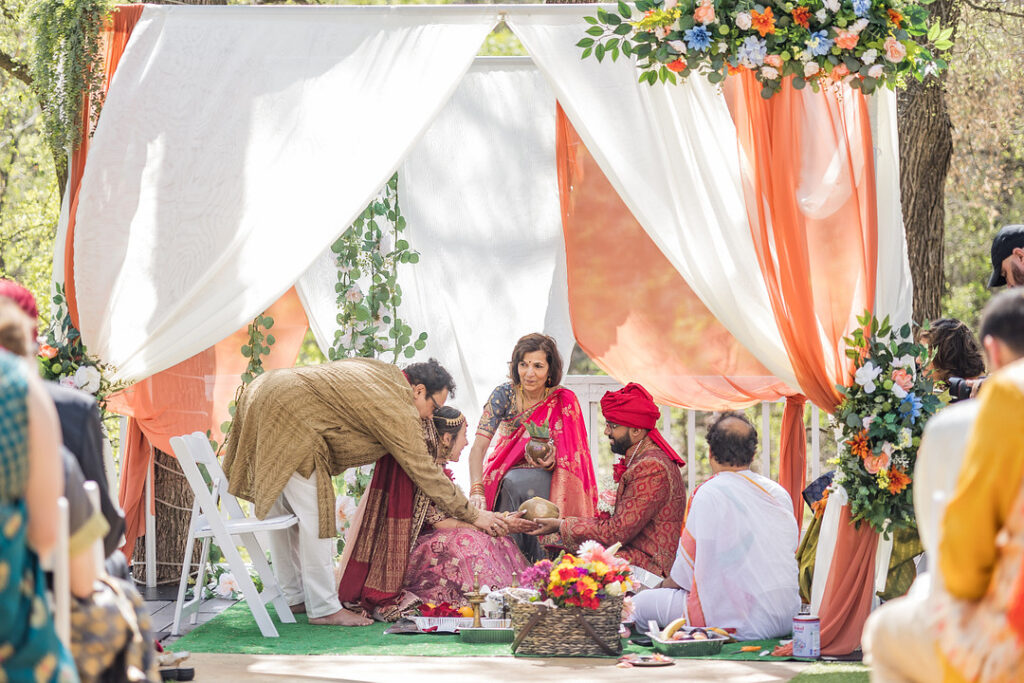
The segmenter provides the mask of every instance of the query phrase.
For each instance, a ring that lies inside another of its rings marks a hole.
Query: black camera
[[[958,377],[949,377],[947,381],[947,385],[952,401],[959,401],[971,398],[972,387],[968,380]]]

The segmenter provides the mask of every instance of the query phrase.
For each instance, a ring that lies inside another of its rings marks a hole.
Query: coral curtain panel
[[[727,79],[725,90],[742,151],[744,190],[752,237],[778,328],[800,387],[810,400],[830,412],[840,400],[834,385],[847,383],[851,364],[845,356],[842,339],[856,326],[856,317],[874,306],[878,237],[874,160],[870,123],[865,98],[859,90],[823,88],[819,93],[795,90],[788,84],[769,100],[763,99],[753,73],[745,72]]]
[[[241,354],[240,348],[249,341],[247,328],[242,328],[215,345],[110,397],[108,409],[130,417],[128,435],[122,454],[119,501],[126,515],[126,544],[123,551],[130,559],[137,537],[144,533],[144,482],[150,466],[153,447],[173,455],[168,441],[171,437],[198,431],[209,431],[218,442],[224,440],[219,428],[228,417],[228,406],[241,382],[240,376],[246,369],[249,360]],[[295,361],[309,325],[298,296],[293,287],[265,313],[274,319],[274,324],[266,333],[274,336],[275,342],[262,360],[265,369],[291,367]]]
[[[680,407],[716,410],[743,407],[797,393],[775,378],[746,350],[712,314],[642,228],[607,179],[563,112],[558,108],[556,146],[563,225],[566,248],[570,311],[574,334],[582,349],[604,370],[622,382],[635,381],[643,385],[660,402]]]
[[[74,232],[80,184],[83,175],[90,142],[90,110],[87,96],[83,97],[84,103],[81,122],[81,135],[78,148],[72,153],[68,182],[67,195],[70,199],[70,208],[65,242],[64,273],[65,290],[69,314],[74,325],[78,328],[78,312],[74,274]],[[104,69],[102,87],[102,93],[105,95],[135,26],[142,14],[145,5],[118,5],[113,11],[101,37],[101,43],[104,56]]]

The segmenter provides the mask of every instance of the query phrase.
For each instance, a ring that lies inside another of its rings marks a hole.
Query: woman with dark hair
[[[467,605],[464,595],[473,589],[474,581],[496,588],[512,585],[513,573],[520,573],[530,565],[509,536],[493,537],[441,511],[430,500],[425,500],[425,513],[422,518],[421,531],[410,556],[405,582],[405,589],[423,601],[435,604],[446,602],[454,606]],[[467,443],[467,422],[461,411],[445,405],[434,413],[433,422],[439,436],[438,463],[452,476],[445,463],[457,462]],[[533,523],[509,517],[510,528],[532,527]]]
[[[514,347],[510,364],[510,381],[498,386],[491,394],[485,406],[470,454],[471,503],[480,508],[514,512],[525,501],[536,496],[550,500],[558,506],[562,516],[592,517],[595,513],[597,489],[584,422],[578,401],[573,392],[559,385],[562,375],[562,360],[554,340],[544,334],[532,333],[521,337]],[[546,459],[535,464],[525,457],[525,447],[531,438],[526,427],[527,423],[548,428],[555,451]],[[543,557],[538,540],[532,536],[516,534],[515,541],[529,560],[535,561]],[[496,435],[498,440],[485,463],[486,450]]]
[[[975,336],[966,324],[959,320],[951,318],[943,318],[932,321],[929,329],[922,334],[922,340],[927,344],[931,357],[929,368],[933,378],[945,384],[948,388],[953,401],[969,398],[974,392],[975,383],[967,380],[973,380],[983,375],[985,371],[985,365],[980,346]]]

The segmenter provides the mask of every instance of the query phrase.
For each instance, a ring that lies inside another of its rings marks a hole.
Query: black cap
[[[1002,272],[1002,264],[1005,259],[1010,256],[1015,248],[1024,248],[1024,224],[1005,225],[997,234],[993,240],[991,250],[991,257],[993,270],[988,287],[999,287],[1008,284]]]

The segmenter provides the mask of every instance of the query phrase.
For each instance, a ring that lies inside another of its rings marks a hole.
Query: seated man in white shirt
[[[796,552],[799,533],[790,496],[779,484],[748,469],[757,450],[757,431],[741,413],[725,413],[710,426],[707,433],[712,477],[693,492],[671,575],[658,587],[635,595],[636,622],[645,627],[652,619],[662,628],[678,617],[686,616],[689,625],[735,628],[737,640],[766,639],[788,635],[800,606]]]

